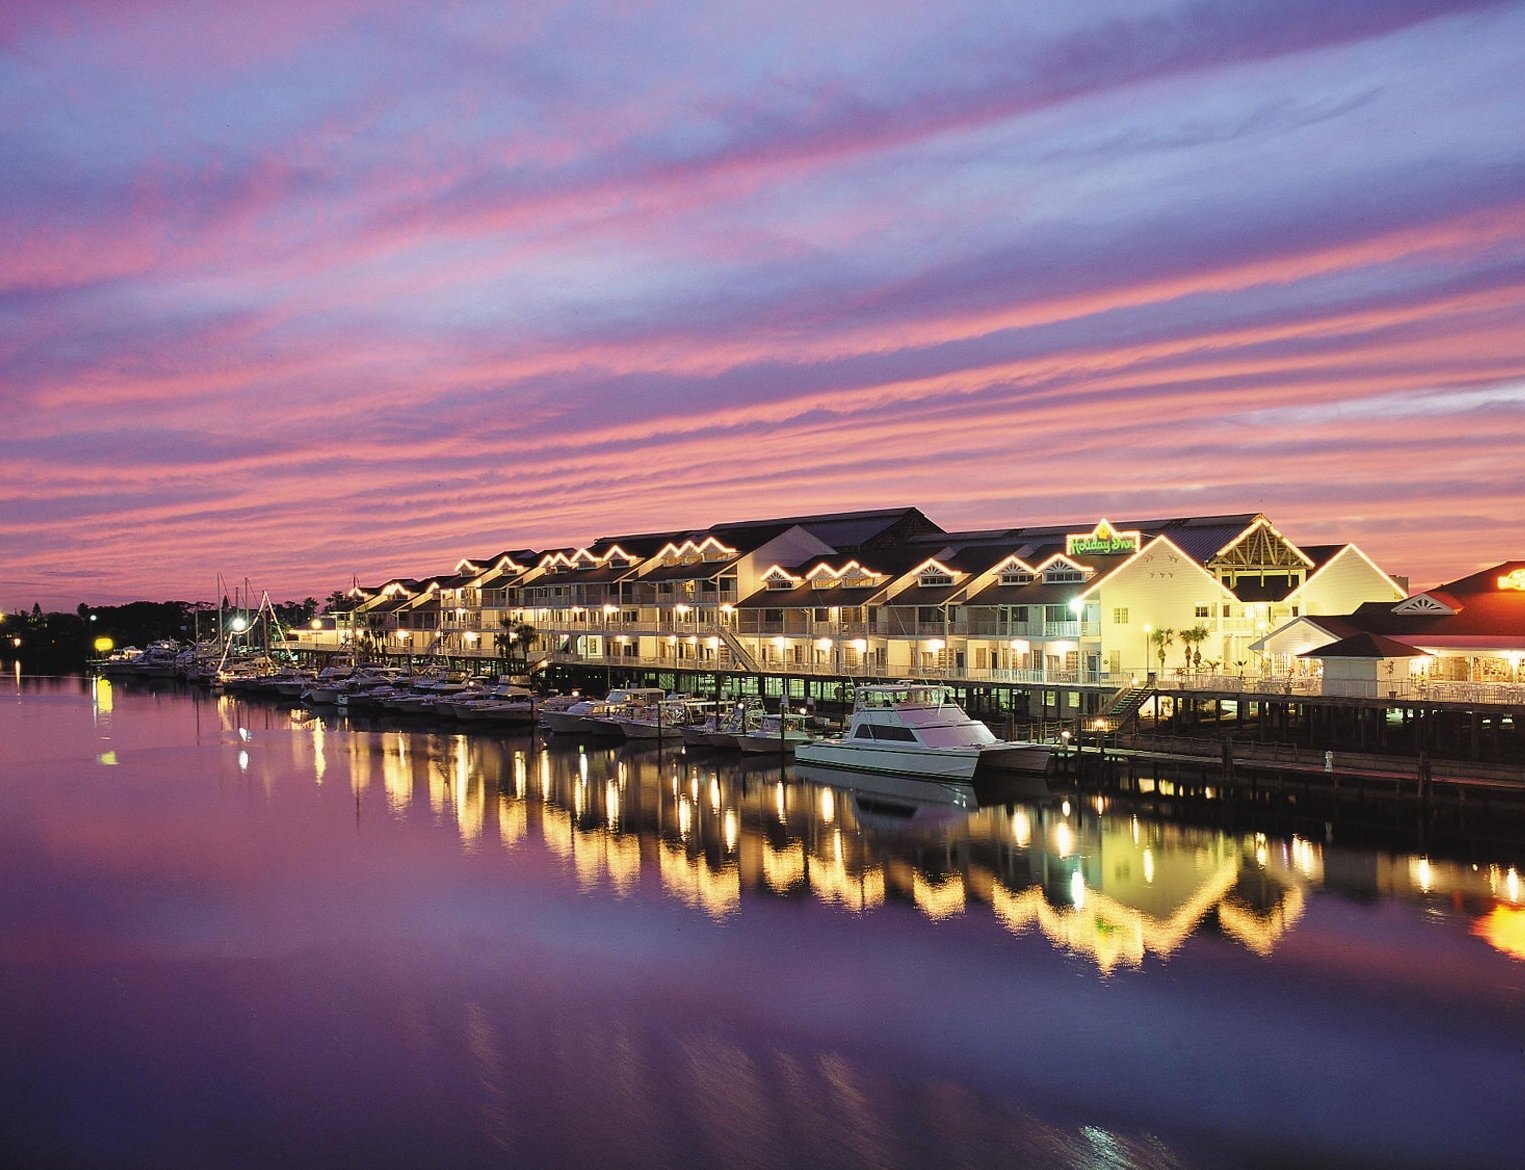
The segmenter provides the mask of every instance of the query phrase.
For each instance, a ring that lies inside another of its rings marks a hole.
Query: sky
[[[805,512],[914,505],[947,529],[1263,511],[1295,543],[1355,542],[1385,569],[1423,588],[1525,552],[1525,4],[1420,0],[1137,0],[679,5],[270,0],[238,7],[169,0],[8,0],[0,15],[0,332],[0,609],[216,597],[218,576],[288,599],[449,570],[462,557]]]

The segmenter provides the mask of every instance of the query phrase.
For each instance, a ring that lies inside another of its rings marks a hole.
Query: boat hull
[[[1016,773],[1041,775],[1047,768],[1051,750],[1043,744],[1001,743],[971,748],[927,748],[910,745],[840,740],[821,740],[802,745],[795,751],[798,762],[847,771],[932,778],[940,780],[968,782],[982,775]]]

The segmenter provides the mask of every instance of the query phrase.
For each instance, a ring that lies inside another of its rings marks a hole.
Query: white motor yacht
[[[980,773],[1040,773],[1047,769],[1051,750],[1047,744],[999,740],[984,723],[967,715],[943,684],[903,682],[860,686],[856,689],[854,710],[843,735],[800,744],[795,758],[802,763],[847,770],[968,781]]]

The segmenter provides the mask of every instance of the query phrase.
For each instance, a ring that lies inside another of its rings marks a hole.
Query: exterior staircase
[[[748,672],[761,673],[759,666],[735,635],[722,627],[717,630],[722,641],[728,649],[737,665]]]
[[[1096,720],[1101,725],[1101,729],[1109,732],[1116,731],[1131,719],[1135,718],[1142,707],[1155,693],[1152,685],[1126,685],[1105,700],[1099,710]]]

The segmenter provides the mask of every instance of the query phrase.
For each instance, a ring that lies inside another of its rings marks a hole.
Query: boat
[[[844,734],[800,744],[796,750],[797,762],[838,769],[962,781],[971,781],[977,774],[1044,773],[1052,750],[1047,744],[999,740],[984,723],[969,716],[954,700],[947,686],[931,683],[903,682],[857,686],[854,707]]]
[[[715,703],[703,704],[702,718],[679,728],[686,748],[705,749],[719,747],[735,750],[734,736],[747,728],[749,717],[753,725],[760,720],[763,710],[761,699],[750,698],[736,701],[723,710]],[[719,736],[724,742],[716,742]]]
[[[340,693],[348,688],[350,682],[355,676],[354,666],[345,664],[328,666],[319,671],[308,687],[300,692],[301,701],[306,705],[321,706],[335,705]]]
[[[515,680],[517,676],[501,675],[495,683],[478,690],[467,697],[458,697],[449,703],[452,714],[458,721],[532,724],[536,718],[535,693]]]
[[[736,703],[721,719],[714,730],[706,735],[709,746],[719,750],[734,751],[739,750],[738,737],[758,727],[765,713],[761,700],[755,699]]]
[[[798,748],[821,737],[807,726],[807,715],[802,713],[786,712],[781,714],[764,714],[755,726],[736,735],[736,746],[743,754],[758,755],[794,755]]]
[[[637,704],[625,708],[613,718],[627,740],[681,740],[684,727],[701,723],[706,717],[706,708],[714,707],[712,702],[685,698],[667,697],[656,703]]]
[[[666,697],[666,692],[660,688],[614,688],[602,699],[585,699],[562,710],[542,710],[542,720],[548,731],[557,734],[572,734],[620,736],[624,733],[613,720],[624,708],[659,703]]]

